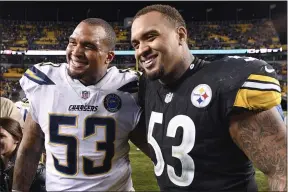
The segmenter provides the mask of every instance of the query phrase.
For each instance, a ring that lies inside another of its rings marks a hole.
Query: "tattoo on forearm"
[[[237,126],[233,126],[234,134],[232,134],[232,138],[234,141],[253,162],[255,166],[268,176],[269,185],[272,191],[281,191],[287,189],[287,183],[286,179],[287,175],[286,140],[286,132],[284,124],[282,124],[281,120],[273,115],[273,111],[270,110],[268,111],[256,114],[242,120],[238,120]]]

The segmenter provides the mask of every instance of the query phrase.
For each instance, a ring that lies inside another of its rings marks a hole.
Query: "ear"
[[[109,51],[106,58],[105,63],[105,64],[109,64],[114,58],[115,54],[113,51]]]
[[[187,31],[185,27],[181,26],[177,28],[177,30],[179,41],[179,45],[184,45],[182,44],[187,42]]]

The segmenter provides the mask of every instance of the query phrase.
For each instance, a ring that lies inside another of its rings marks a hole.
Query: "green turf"
[[[130,153],[130,157],[132,168],[132,175],[133,183],[135,191],[159,191],[159,188],[156,181],[154,174],[154,166],[151,160],[140,151],[137,151],[135,146],[132,144],[130,144],[131,148]]]
[[[267,178],[262,172],[257,169],[256,170],[256,179],[258,187],[259,192],[262,191],[268,191],[269,189],[268,185]]]
[[[132,144],[130,144],[131,148],[130,153],[130,158],[132,166],[132,177],[135,191],[159,191],[159,187],[158,186],[154,175],[154,171],[153,164],[141,151],[137,151],[135,146]],[[268,187],[267,178],[265,177],[263,173],[256,169],[256,178],[258,186],[259,192],[262,191],[268,191]]]

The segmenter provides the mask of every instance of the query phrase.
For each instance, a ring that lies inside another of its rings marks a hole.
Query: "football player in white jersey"
[[[80,22],[69,38],[69,42],[66,50],[67,62],[62,64],[44,63],[37,64],[27,70],[21,79],[20,83],[30,103],[30,111],[25,121],[23,140],[19,148],[15,169],[13,183],[13,191],[28,191],[42,151],[43,137],[45,138],[46,158],[46,191],[133,191],[129,158],[129,139],[137,145],[137,140],[146,139],[142,134],[139,138],[135,128],[140,117],[141,109],[137,104],[138,78],[137,74],[130,71],[121,71],[114,67],[108,68],[109,63],[113,60],[116,35],[112,27],[102,19],[90,18]],[[144,150],[145,144],[137,147]]]
[[[24,123],[25,121],[25,120],[29,111],[29,100],[27,98],[23,98],[19,101],[15,102],[16,107],[18,108],[22,116]]]

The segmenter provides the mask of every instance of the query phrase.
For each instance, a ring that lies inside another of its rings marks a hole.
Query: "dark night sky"
[[[118,1],[108,1],[104,2],[98,1],[83,1],[73,2],[64,1],[60,2],[54,1],[39,2],[41,1],[25,2],[10,2],[0,2],[2,19],[25,19],[25,8],[27,8],[27,20],[56,20],[57,8],[59,8],[59,20],[69,21],[73,16],[75,21],[79,21],[86,18],[86,13],[89,8],[91,9],[89,17],[100,17],[109,21],[117,21],[117,10],[120,9],[119,17],[122,21],[125,17],[131,17],[141,8],[149,4],[164,3],[175,6],[178,10],[182,10],[182,14],[186,20],[195,20],[205,20],[205,8],[213,8],[213,11],[209,13],[209,20],[235,20],[235,14],[236,8],[241,8],[244,10],[239,13],[239,19],[247,19],[268,17],[269,13],[269,4],[276,4],[276,8],[272,10],[272,18],[281,13],[286,16],[287,14],[287,2],[284,1],[280,2],[271,1],[263,2],[242,2],[235,2],[231,1],[215,2],[204,1],[200,2],[185,1],[179,2],[168,1],[164,2],[150,1],[138,1],[126,1],[122,2]]]
[[[66,1],[50,1],[42,2],[38,1],[28,2],[14,1],[0,2],[0,14],[3,19],[25,20],[25,9],[26,11],[26,19],[29,21],[55,21],[57,17],[57,7],[59,11],[59,21],[72,21],[72,17],[74,21],[80,21],[86,18],[87,11],[90,7],[89,17],[100,17],[110,22],[117,21],[117,16],[121,22],[126,17],[133,17],[137,11],[147,5],[159,3],[172,5],[182,12],[181,13],[186,21],[206,21],[206,14],[205,10],[208,8],[213,8],[213,11],[208,14],[209,21],[224,20],[235,20],[236,16],[236,9],[241,8],[243,9],[238,15],[239,20],[245,20],[267,18],[269,17],[269,4],[276,4],[276,8],[271,11],[272,18],[275,26],[278,32],[287,34],[287,1],[268,1],[264,2],[254,1],[244,1],[240,2],[230,1],[214,2],[204,1],[200,2],[190,1],[159,1],[161,2],[153,1],[139,1],[135,0],[135,1],[85,1],[72,2]]]

